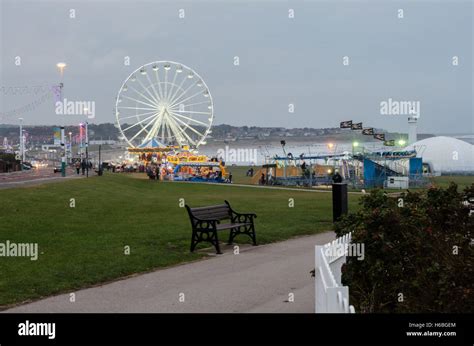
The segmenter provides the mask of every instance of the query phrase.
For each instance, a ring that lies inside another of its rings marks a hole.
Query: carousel
[[[121,139],[128,143],[128,153],[135,158],[145,169],[150,178],[165,180],[180,180],[210,182],[227,182],[227,174],[224,161],[198,154],[198,146],[206,144],[206,138],[211,132],[211,126],[214,118],[212,97],[207,86],[201,77],[192,69],[182,64],[168,61],[156,61],[142,66],[131,73],[123,83],[117,95],[115,108],[116,126],[121,134]]]

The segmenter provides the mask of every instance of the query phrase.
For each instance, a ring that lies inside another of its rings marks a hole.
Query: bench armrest
[[[250,213],[245,214],[233,212],[232,219],[231,217],[232,223],[252,223],[253,225],[253,219],[257,217],[256,214]]]
[[[229,202],[226,200],[225,202],[228,206],[232,214],[232,215],[231,219],[233,223],[253,223],[253,219],[257,217],[258,216],[254,213],[239,213],[232,209]]]

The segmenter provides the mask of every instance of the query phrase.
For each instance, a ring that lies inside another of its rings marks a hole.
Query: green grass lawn
[[[472,185],[470,184],[474,184],[474,176],[461,176],[457,175],[459,176],[443,176],[435,177],[430,179],[435,186],[441,187],[445,188],[448,187],[451,182],[455,182],[458,186],[458,190],[462,190],[466,187]]]
[[[180,197],[192,206],[198,206],[222,203],[226,198],[237,211],[254,212],[258,215],[256,222],[257,241],[261,244],[287,239],[291,237],[332,229],[331,193],[260,189],[220,185],[166,183],[133,178],[124,174],[108,174],[102,177],[95,177],[23,188],[0,190],[0,242],[38,243],[40,255],[37,261],[19,257],[0,257],[0,308],[11,304],[72,290],[132,274],[202,258],[204,254],[191,254],[189,250],[191,233],[189,220],[185,209],[179,206]],[[355,210],[359,196],[350,195],[350,210]],[[249,242],[244,235],[235,239],[237,243]],[[130,246],[131,255],[124,255],[124,246]],[[294,198],[294,208],[288,207],[289,198]],[[75,199],[75,209],[69,206],[71,197]],[[221,238],[224,242],[229,233],[225,232]]]

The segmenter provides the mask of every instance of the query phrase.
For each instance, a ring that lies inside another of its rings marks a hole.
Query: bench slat
[[[216,226],[216,229],[219,230],[223,230],[232,228],[236,228],[240,226],[243,226],[250,225],[250,223],[237,223],[233,224],[220,224]]]
[[[190,209],[192,214],[196,217],[202,219],[218,219],[218,220],[231,218],[231,215],[230,208],[226,205],[218,205],[214,206],[202,207],[196,208],[192,208]]]

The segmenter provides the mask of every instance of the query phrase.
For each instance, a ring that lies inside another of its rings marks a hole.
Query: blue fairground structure
[[[181,162],[177,164],[174,168],[173,172],[175,181],[207,182],[208,183],[222,183],[229,182],[226,172],[225,167],[225,163],[221,161],[220,162],[214,161],[210,161],[206,162]]]
[[[427,185],[429,181],[423,174],[423,163],[421,158],[417,158],[415,150],[376,151],[372,152],[364,150],[364,152],[351,154],[347,152],[341,153],[305,156],[304,154],[294,158],[290,153],[286,156],[276,156],[264,165],[258,174],[264,176],[259,183],[264,184],[292,186],[327,186],[331,184],[333,176],[336,172],[340,174],[344,182],[355,188],[382,188],[405,189],[411,187],[422,187]]]

